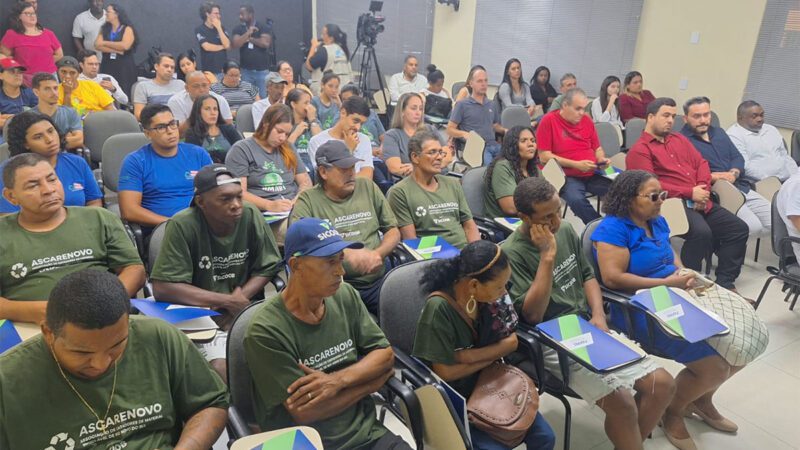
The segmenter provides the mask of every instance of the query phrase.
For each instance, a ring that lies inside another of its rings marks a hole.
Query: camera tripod
[[[379,90],[378,95],[382,95],[384,100],[384,105],[389,105],[390,100],[386,95],[384,80],[380,69],[375,51],[374,46],[368,43],[363,43],[362,49],[362,42],[358,42],[350,61],[354,60],[360,49],[362,52],[360,66],[360,71],[358,87],[366,98],[372,93]],[[379,89],[375,90],[371,89],[369,79],[372,69],[373,64],[378,80]]]

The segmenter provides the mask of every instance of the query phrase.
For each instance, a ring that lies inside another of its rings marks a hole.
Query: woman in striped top
[[[211,90],[225,98],[229,105],[234,117],[241,106],[260,100],[258,88],[247,82],[241,80],[241,70],[239,64],[234,61],[227,61],[223,67],[223,76],[221,81],[212,85]]]

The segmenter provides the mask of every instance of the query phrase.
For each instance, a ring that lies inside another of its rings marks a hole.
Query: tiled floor
[[[716,403],[721,412],[739,425],[739,432],[734,435],[719,432],[696,420],[687,419],[687,427],[701,450],[779,450],[800,449],[800,339],[800,307],[794,312],[789,311],[778,282],[773,282],[758,312],[770,330],[770,343],[765,353],[725,384],[716,395]],[[598,407],[590,408],[584,401],[571,401],[573,412],[571,450],[609,450],[613,447],[603,432],[603,413]],[[756,298],[767,277],[765,267],[777,264],[777,259],[772,253],[767,239],[763,240],[759,263],[753,262],[754,238],[748,249],[748,256],[736,286],[745,297]],[[540,409],[558,435],[557,449],[562,448],[564,410],[560,402],[552,397],[542,396]],[[660,429],[655,429],[652,438],[644,442],[647,450],[668,450],[674,448],[666,439]],[[668,360],[659,360],[675,376],[682,366]],[[579,233],[584,226],[569,212],[568,219]],[[389,428],[396,429],[399,423],[392,421]],[[214,447],[221,450],[225,446]]]

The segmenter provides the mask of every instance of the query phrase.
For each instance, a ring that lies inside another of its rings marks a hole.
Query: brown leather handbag
[[[472,425],[488,434],[497,441],[511,448],[518,446],[523,440],[535,420],[539,405],[539,398],[535,383],[521,370],[498,360],[480,371],[474,390],[467,400],[468,417]],[[472,332],[474,341],[478,342],[479,337],[470,319],[459,305],[446,292],[436,291],[428,296],[439,296],[445,298],[467,324]]]

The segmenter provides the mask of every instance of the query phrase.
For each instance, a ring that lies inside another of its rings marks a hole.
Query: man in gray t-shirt
[[[280,151],[266,152],[252,137],[241,141],[233,145],[227,154],[225,164],[237,177],[247,177],[247,191],[255,196],[269,200],[283,199],[292,200],[298,194],[299,186],[295,176],[300,174],[307,176],[307,169],[295,152],[294,157],[297,165],[295,171],[287,167]],[[293,149],[288,150],[294,153]]]
[[[175,71],[175,60],[170,54],[160,53],[154,66],[156,74],[155,79],[139,82],[136,86],[132,95],[135,115],[138,119],[143,108],[148,104],[162,104],[166,105],[172,95],[179,93],[184,91],[184,82],[173,78]]]

